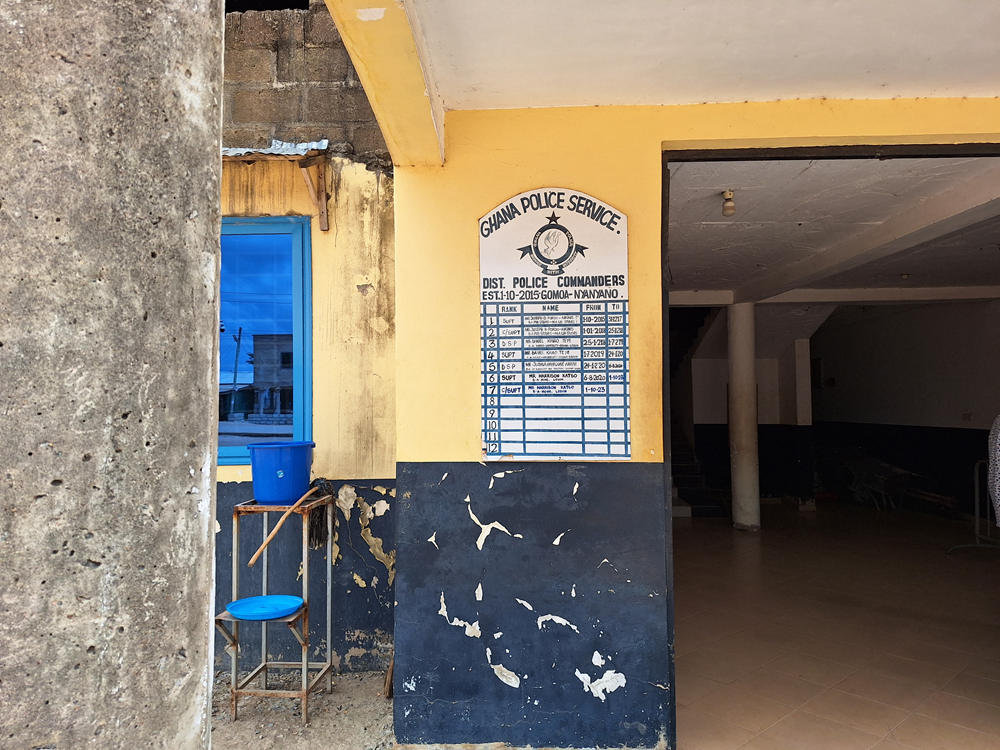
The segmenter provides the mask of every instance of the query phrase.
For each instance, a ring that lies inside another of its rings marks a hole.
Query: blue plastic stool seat
[[[239,620],[258,621],[278,619],[292,614],[304,605],[304,601],[301,597],[285,595],[268,595],[243,598],[232,602],[226,606],[226,610],[234,617]]]

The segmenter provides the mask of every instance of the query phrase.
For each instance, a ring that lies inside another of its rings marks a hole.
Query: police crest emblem
[[[537,230],[530,245],[518,249],[521,253],[521,259],[528,255],[534,263],[539,266],[544,274],[555,276],[564,273],[564,269],[572,263],[578,254],[585,257],[584,251],[588,248],[576,243],[570,230],[559,223],[559,218],[554,211],[547,218],[548,222]]]

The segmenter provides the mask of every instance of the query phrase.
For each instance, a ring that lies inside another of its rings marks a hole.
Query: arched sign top
[[[540,188],[522,193],[502,203],[479,220],[481,293],[483,455],[486,460],[628,460],[631,456],[629,402],[628,285],[627,216],[591,195],[563,188]]]

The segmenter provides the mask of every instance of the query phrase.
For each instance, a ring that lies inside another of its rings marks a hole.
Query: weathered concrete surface
[[[4,114],[0,159],[0,483],[0,746],[15,748],[194,748],[207,746],[215,434],[222,5],[219,0],[163,0],[146,4],[98,0],[82,3],[0,1],[0,110]]]

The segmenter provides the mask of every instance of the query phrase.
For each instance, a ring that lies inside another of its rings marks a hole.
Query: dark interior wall
[[[340,35],[325,4],[321,1],[312,3],[308,10],[249,11],[242,13],[227,13],[225,27],[225,74],[223,120],[223,146],[256,148],[268,146],[272,138],[301,143],[329,138],[332,151],[381,167],[391,167],[383,137]]]
[[[361,534],[360,509],[355,503],[348,520],[343,509],[337,509],[337,543],[341,554],[333,568],[332,621],[332,644],[335,671],[346,672],[386,669],[392,653],[394,585],[386,564],[378,560]],[[221,528],[216,537],[216,609],[220,611],[232,600],[232,511],[235,504],[252,499],[252,483],[219,483],[216,514]],[[269,594],[302,595],[298,573],[301,560],[301,518],[293,514],[269,546]],[[381,514],[368,519],[372,536],[381,540],[384,553],[394,553],[396,546],[396,513],[395,480],[368,480],[361,482],[336,482],[337,489],[348,483],[370,508],[382,501],[390,506]],[[318,658],[326,637],[325,601],[328,569],[325,548],[310,552],[310,658]],[[261,559],[250,569],[245,564],[263,541],[262,520],[256,516],[241,518],[240,553],[240,597],[261,595]],[[302,650],[284,625],[273,625],[269,631],[269,653],[273,659],[298,659]],[[260,657],[260,627],[245,624],[241,631],[241,668],[250,668]],[[215,669],[229,669],[229,661],[221,635],[216,634]],[[280,516],[271,514],[271,528]],[[373,488],[383,487],[385,494]]]
[[[809,498],[813,496],[813,471],[815,462],[813,426],[788,425],[758,425],[758,439],[760,482],[760,491],[763,496],[786,496]],[[709,487],[720,490],[729,490],[731,484],[728,424],[698,424],[694,426],[696,454],[702,466]]]
[[[415,744],[504,742],[512,746],[661,748],[661,738],[673,737],[672,624],[670,620],[671,542],[664,506],[663,464],[631,463],[507,463],[484,465],[473,463],[399,463],[401,501],[394,710],[397,741]],[[494,526],[484,539],[482,526]]]
[[[976,462],[987,457],[988,430],[827,422],[816,422],[814,430],[821,477],[830,489],[846,496],[850,495],[847,485],[850,477],[844,468],[838,468],[846,456],[860,455],[877,459],[917,474],[912,481],[913,486],[957,499],[956,509],[961,512],[972,512],[974,501],[974,467]]]

